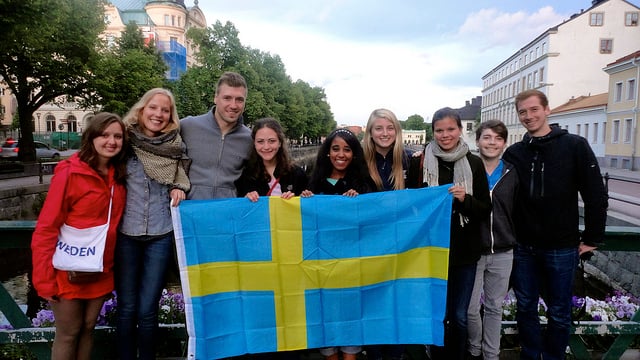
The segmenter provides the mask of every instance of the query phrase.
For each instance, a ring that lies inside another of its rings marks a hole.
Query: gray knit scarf
[[[461,139],[460,139],[457,147],[449,152],[443,151],[437,143],[432,142],[427,145],[425,152],[423,171],[423,177],[428,186],[439,186],[438,162],[437,157],[447,162],[454,162],[453,175],[453,180],[454,184],[464,184],[466,194],[473,195],[473,180],[471,168],[466,156],[469,151],[468,145]]]
[[[439,186],[438,162],[437,157],[448,162],[454,162],[453,175],[453,179],[454,185],[458,185],[463,184],[465,188],[465,192],[471,196],[473,193],[473,178],[471,168],[466,155],[469,151],[468,146],[462,139],[459,139],[458,147],[449,152],[444,152],[436,142],[429,143],[425,149],[425,154],[423,168],[423,180],[430,186]],[[468,218],[460,213],[459,215],[460,225],[462,227],[469,222]]]
[[[184,190],[186,193],[190,188],[190,183],[187,176],[190,161],[183,152],[182,145],[182,140],[177,129],[171,131],[155,137],[148,137],[142,132],[137,124],[130,126],[129,130],[131,145],[136,155],[140,160],[143,166],[145,173],[151,178],[162,184],[167,185]]]

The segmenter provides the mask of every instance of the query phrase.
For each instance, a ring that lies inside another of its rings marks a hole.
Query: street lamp
[[[37,129],[37,133],[39,136],[40,132],[40,121],[41,115],[38,111],[38,113],[36,113],[38,123],[37,121],[38,126]]]

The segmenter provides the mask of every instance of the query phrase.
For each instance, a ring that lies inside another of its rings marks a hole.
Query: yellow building
[[[640,149],[640,135],[638,131],[638,123],[640,100],[639,90],[640,74],[640,49],[619,59],[607,65],[604,70],[609,76],[609,93],[607,111],[607,121],[605,143],[605,163],[608,167],[635,170],[640,169],[640,162],[638,158]]]

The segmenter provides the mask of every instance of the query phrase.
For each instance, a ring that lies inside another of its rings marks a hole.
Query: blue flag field
[[[255,204],[244,198],[184,201],[172,211],[189,335],[188,359],[217,359],[245,354],[349,345],[386,344],[443,344],[452,197],[445,186],[436,187],[364,194],[353,198],[337,195],[317,195],[307,198],[262,197]]]

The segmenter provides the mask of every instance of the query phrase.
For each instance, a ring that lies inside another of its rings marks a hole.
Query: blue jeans
[[[444,348],[437,346],[431,346],[431,358],[434,359],[461,360],[465,359],[467,344],[467,314],[474,285],[477,264],[473,263],[468,265],[449,267],[447,287],[447,295],[446,306]]]
[[[517,302],[517,312],[516,316],[521,347],[521,359],[541,359],[541,355],[544,360],[564,359],[570,333],[571,325],[572,294],[575,271],[579,260],[578,247],[549,250],[540,249],[529,246],[516,245],[514,252],[514,261],[512,277],[513,287]],[[548,320],[546,331],[542,334],[538,312],[538,301],[540,294],[547,305],[546,315]]]
[[[138,354],[140,359],[155,359],[156,334],[158,326],[158,305],[166,279],[166,272],[173,254],[172,249],[174,241],[173,231],[160,237],[149,240],[142,240],[120,234],[117,240],[115,254],[115,284],[117,296],[117,335],[119,359],[136,359]]]

